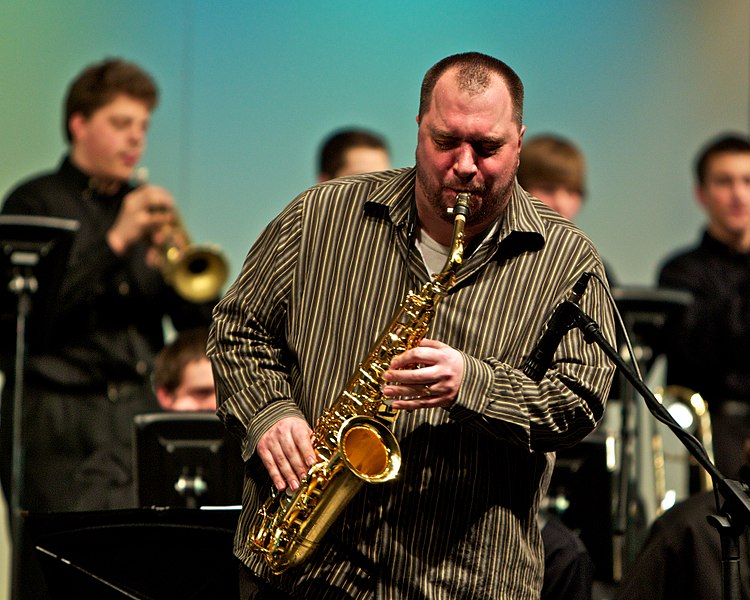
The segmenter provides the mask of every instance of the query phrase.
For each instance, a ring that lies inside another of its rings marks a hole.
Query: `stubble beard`
[[[496,219],[505,209],[510,200],[515,183],[515,172],[505,181],[500,189],[495,192],[487,193],[485,186],[455,184],[446,186],[446,185],[434,183],[424,169],[420,168],[418,159],[416,166],[417,178],[428,202],[435,212],[447,223],[453,223],[453,215],[447,212],[447,208],[454,205],[445,201],[445,191],[458,188],[481,197],[481,202],[477,202],[473,196],[470,202],[470,212],[467,221],[467,227],[476,224],[485,224]]]

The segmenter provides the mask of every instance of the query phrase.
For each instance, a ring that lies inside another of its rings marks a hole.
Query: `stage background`
[[[172,189],[194,241],[220,243],[229,257],[233,276],[264,225],[315,178],[315,156],[320,140],[335,127],[361,124],[381,132],[390,140],[394,166],[413,165],[419,85],[425,70],[440,58],[459,51],[478,50],[504,59],[517,71],[525,83],[527,136],[550,131],[574,138],[589,160],[589,199],[578,223],[593,239],[622,284],[652,284],[658,263],[666,254],[697,239],[702,217],[692,197],[692,162],[697,149],[708,137],[725,130],[748,131],[750,115],[750,3],[746,0],[631,0],[627,2],[592,0],[476,0],[468,4],[453,0],[360,2],[348,0],[266,2],[238,0],[211,3],[194,0],[67,0],[4,0],[0,5],[0,192],[4,195],[18,180],[55,166],[64,151],[60,106],[68,82],[85,64],[119,55],[143,65],[158,80],[163,96],[154,118],[146,160],[152,181]]]
[[[383,133],[391,143],[394,166],[413,165],[419,84],[425,70],[444,55],[477,49],[505,59],[525,81],[527,136],[551,130],[575,139],[588,155],[590,195],[578,224],[590,234],[622,283],[650,285],[661,257],[697,238],[702,216],[692,197],[692,163],[696,150],[709,136],[727,129],[749,131],[750,5],[746,0],[633,0],[626,2],[540,0],[528,1],[480,0],[468,4],[445,0],[357,2],[349,0],[260,2],[244,0],[208,3],[193,0],[149,1],[5,0],[0,7],[3,34],[0,38],[0,189],[3,195],[20,179],[56,165],[64,149],[60,106],[68,82],[86,64],[110,56],[122,56],[140,63],[156,77],[162,91],[145,160],[152,180],[173,190],[195,242],[214,241],[226,248],[234,275],[263,226],[315,178],[315,156],[320,140],[334,128],[352,124],[368,126]]]

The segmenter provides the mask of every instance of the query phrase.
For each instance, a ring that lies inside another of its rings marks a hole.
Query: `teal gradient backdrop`
[[[315,181],[315,155],[320,139],[334,128],[355,124],[378,130],[389,138],[395,166],[413,164],[419,83],[425,70],[444,55],[477,49],[500,57],[516,69],[526,84],[526,135],[552,131],[573,137],[586,152],[589,163],[589,198],[579,222],[599,247],[622,283],[650,284],[659,260],[676,247],[690,243],[697,236],[702,217],[692,198],[691,163],[696,150],[707,137],[726,129],[748,132],[750,92],[750,4],[745,0],[522,1],[480,0],[470,3],[440,0],[360,2],[352,0],[258,2],[253,0],[208,3],[195,0],[146,1],[42,0],[5,0],[0,7],[0,149],[0,188],[3,194],[20,179],[55,165],[64,151],[60,111],[66,84],[84,65],[108,56],[121,56],[142,64],[159,81],[163,101],[155,114],[146,160],[153,181],[173,190],[194,240],[217,242],[225,248],[236,274],[247,250],[264,225],[296,194]]]

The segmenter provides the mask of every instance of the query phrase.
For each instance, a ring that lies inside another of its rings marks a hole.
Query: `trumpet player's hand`
[[[462,381],[464,370],[463,357],[456,349],[436,340],[425,339],[419,345],[395,357],[391,362],[390,369],[383,374],[383,378],[386,383],[382,391],[386,397],[393,399],[392,408],[400,410],[412,410],[420,408],[449,408],[454,402]]]
[[[113,225],[107,233],[107,241],[117,256],[122,254],[137,242],[146,239],[158,246],[158,238],[164,228],[170,226],[175,222],[174,201],[170,193],[163,188],[152,185],[142,185],[125,196],[119,213]]]
[[[274,486],[279,490],[283,490],[289,487],[293,490],[297,489],[301,480],[305,477],[310,466],[317,462],[312,444],[312,430],[306,421],[298,417],[286,417],[276,423],[262,435],[256,449],[273,482]]]

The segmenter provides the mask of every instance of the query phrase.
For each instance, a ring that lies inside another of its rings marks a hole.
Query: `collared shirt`
[[[544,495],[554,460],[552,450],[581,440],[601,419],[613,369],[603,353],[574,330],[564,337],[548,374],[538,385],[518,370],[538,339],[547,318],[585,270],[604,276],[602,264],[592,244],[579,230],[516,186],[495,236],[477,249],[459,269],[455,285],[439,304],[428,337],[445,342],[463,353],[465,373],[453,407],[402,413],[393,430],[401,446],[403,464],[397,481],[364,486],[326,535],[320,549],[305,565],[271,577],[262,557],[245,547],[252,520],[272,485],[254,450],[262,434],[281,417],[302,416],[312,425],[339,394],[409,291],[418,289],[430,277],[412,240],[416,216],[413,168],[333,180],[314,187],[299,195],[264,231],[251,250],[240,275],[216,309],[209,351],[216,374],[220,416],[243,440],[243,456],[249,463],[234,553],[251,569],[294,597],[536,599],[541,589],[543,552],[536,518],[540,499]],[[612,316],[600,285],[590,285],[581,306],[613,340]]]

